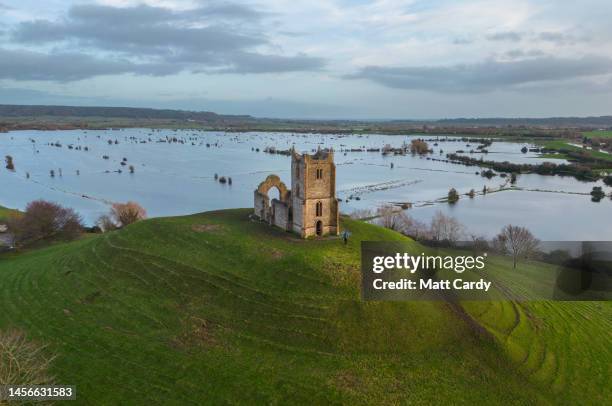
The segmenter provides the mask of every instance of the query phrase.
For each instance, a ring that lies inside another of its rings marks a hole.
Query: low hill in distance
[[[514,118],[465,118],[430,120],[361,120],[339,119],[334,120],[257,118],[247,115],[226,115],[205,111],[192,111],[165,109],[118,107],[63,106],[26,105],[0,105],[0,132],[9,130],[32,129],[47,130],[84,128],[101,129],[128,127],[179,128],[199,128],[213,130],[236,131],[273,131],[339,133],[380,133],[397,134],[409,132],[440,134],[505,135],[529,135],[533,136],[552,135],[573,135],[578,130],[589,130],[612,129],[612,116],[590,117]]]
[[[443,302],[361,302],[359,266],[361,241],[400,241],[420,247],[402,235],[367,223],[343,219],[343,226],[353,232],[347,247],[338,238],[306,241],[248,218],[252,210],[240,209],[142,221],[119,231],[28,252],[0,254],[0,330],[19,329],[57,355],[51,371],[58,383],[77,385],[79,404],[207,404],[234,403],[265,404],[380,403],[409,404],[483,404],[582,403],[605,404],[610,398],[612,306],[609,302],[551,303],[478,302],[455,305]],[[508,260],[499,257],[492,264],[496,273],[512,268]]]

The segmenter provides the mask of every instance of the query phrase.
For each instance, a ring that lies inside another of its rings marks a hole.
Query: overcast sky
[[[608,0],[376,0],[272,0],[250,1],[165,0],[134,1],[130,0],[0,0],[0,103],[136,106],[174,108],[271,117],[306,118],[418,119],[458,117],[518,117],[612,115],[612,2]]]

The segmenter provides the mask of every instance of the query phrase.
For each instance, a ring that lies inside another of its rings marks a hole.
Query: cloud
[[[587,42],[589,38],[583,37],[579,37],[572,34],[561,32],[541,32],[537,35],[537,39],[542,41],[549,42],[559,45],[566,44],[572,44],[578,42]]]
[[[522,40],[523,38],[523,34],[518,32],[510,31],[506,31],[508,32],[499,32],[487,35],[486,38],[491,41],[499,41],[518,42]]]
[[[195,9],[175,11],[167,8],[142,5],[121,8],[101,5],[77,5],[70,8],[66,17],[57,21],[41,20],[21,22],[12,32],[12,41],[23,46],[36,48],[52,46],[56,49],[79,49],[82,54],[80,59],[84,64],[87,57],[105,59],[100,69],[86,69],[82,75],[48,75],[41,73],[40,78],[61,77],[65,80],[77,80],[105,73],[102,68],[108,68],[107,73],[112,74],[122,70],[135,73],[143,73],[151,68],[152,74],[175,73],[181,71],[213,71],[221,73],[257,73],[319,70],[326,64],[323,59],[302,54],[292,55],[281,55],[261,52],[261,48],[274,48],[260,24],[265,14],[248,6],[231,3],[211,3]],[[50,61],[64,55],[55,52],[48,55]]]
[[[27,80],[50,81],[66,82],[79,80],[95,76],[104,75],[135,73],[158,76],[167,75],[179,71],[180,67],[170,64],[162,64],[150,63],[136,64],[130,61],[123,59],[108,60],[80,53],[57,53],[49,54],[24,50],[9,50],[0,48],[0,79]]]
[[[471,93],[492,91],[498,89],[515,87],[528,84],[570,80],[612,74],[612,60],[607,58],[591,56],[576,59],[545,57],[506,62],[490,60],[475,64],[444,66],[391,67],[373,66],[364,67],[356,73],[347,77],[353,79],[366,79],[393,88],[437,91],[442,92],[462,92]]]

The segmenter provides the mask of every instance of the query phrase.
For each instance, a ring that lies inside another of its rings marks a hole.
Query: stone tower
[[[337,235],[339,231],[339,206],[335,191],[336,179],[336,168],[334,162],[333,150],[318,150],[314,155],[300,154],[292,150],[291,183],[292,230],[304,237],[330,235]]]

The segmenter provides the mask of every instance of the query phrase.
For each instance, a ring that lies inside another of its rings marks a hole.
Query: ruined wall
[[[272,202],[273,224],[278,227],[285,230],[289,231],[291,230],[290,213],[290,209],[287,204],[276,199],[273,199]]]
[[[254,214],[262,220],[268,221],[269,213],[269,199],[267,195],[262,194],[256,190],[254,193]]]
[[[304,162],[301,156],[294,152],[292,155],[291,178],[291,188],[293,219],[292,228],[294,232],[302,235],[304,210],[302,206],[304,197]]]

